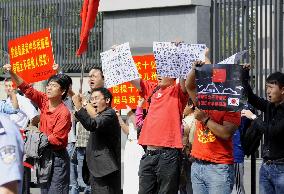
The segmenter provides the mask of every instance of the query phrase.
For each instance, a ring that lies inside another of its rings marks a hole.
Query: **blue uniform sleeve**
[[[19,111],[18,109],[14,109],[11,104],[7,103],[3,101],[0,101],[0,112],[8,114],[15,114]]]
[[[0,181],[0,185],[2,185],[6,183],[14,181],[18,181],[22,182],[23,170],[23,143],[21,139],[19,130],[17,129],[5,129],[1,127],[0,130],[0,166],[1,172]]]

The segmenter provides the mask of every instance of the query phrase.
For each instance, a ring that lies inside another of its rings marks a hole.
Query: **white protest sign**
[[[102,68],[105,79],[105,85],[108,89],[112,87],[120,84],[126,82],[139,78],[139,74],[134,61],[131,54],[130,49],[129,43],[128,42],[117,46],[113,49],[100,53],[102,62]]]
[[[178,78],[180,74],[180,65],[179,58],[178,47],[175,43],[171,42],[154,42],[153,45],[153,51],[155,59],[157,66],[157,74],[161,76],[174,78]]]
[[[191,44],[181,43],[177,44],[173,42],[153,42],[153,50],[157,66],[157,74],[161,76],[175,78],[186,78],[187,74],[190,72],[193,62],[197,60],[205,61],[205,54],[206,44]]]
[[[182,78],[186,79],[187,76],[191,69],[194,62],[198,60],[203,61],[205,61],[205,53],[206,45],[204,44],[189,44],[181,43],[179,48],[181,49],[179,51],[180,55],[180,59],[181,69],[180,78]]]

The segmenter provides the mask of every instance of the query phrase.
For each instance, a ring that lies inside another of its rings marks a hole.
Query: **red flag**
[[[79,49],[78,49],[76,54],[79,55],[80,55],[87,50],[89,33],[90,31],[93,27],[95,23],[97,14],[98,12],[99,0],[84,0],[83,5],[83,7],[81,13],[82,24],[80,36],[80,44]]]
[[[213,69],[212,83],[213,82],[220,82],[222,83],[226,81],[226,69]]]

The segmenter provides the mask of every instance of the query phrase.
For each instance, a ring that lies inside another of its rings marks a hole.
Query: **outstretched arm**
[[[141,81],[139,77],[138,79],[137,79],[130,81],[131,84],[137,89],[138,89],[139,92],[141,92],[141,90],[140,81]]]
[[[16,85],[17,86],[21,85],[23,83],[23,79],[17,75],[17,74],[12,71],[11,66],[10,64],[5,64],[3,67],[5,71],[10,73],[11,77],[14,81]]]
[[[211,64],[211,62],[209,58],[209,50],[210,49],[206,48],[205,53],[205,61],[198,61],[194,62],[191,70],[187,77],[185,84],[185,87],[189,95],[189,96],[192,100],[195,105],[197,104],[196,93],[198,92],[196,91],[195,72],[196,66],[201,66],[205,64]]]

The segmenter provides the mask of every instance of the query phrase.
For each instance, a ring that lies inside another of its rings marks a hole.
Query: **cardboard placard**
[[[28,83],[32,83],[48,79],[48,78],[57,73],[51,68],[54,63],[54,58],[52,49],[52,45],[50,31],[49,29],[45,29],[40,31],[8,41],[8,46],[10,58],[10,62],[13,73],[14,72],[24,80]]]
[[[242,73],[242,66],[234,64],[217,64],[215,65],[205,65],[196,68],[196,78],[198,105],[199,108],[205,110],[210,110],[231,111],[236,112],[242,110],[247,101],[247,97],[245,92],[242,81],[243,78]]]

